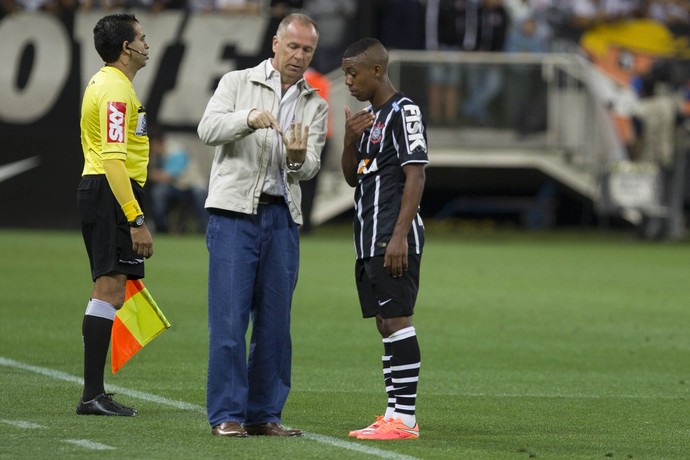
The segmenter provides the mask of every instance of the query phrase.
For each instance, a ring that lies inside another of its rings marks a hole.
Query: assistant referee
[[[133,14],[118,13],[106,16],[99,20],[93,30],[95,47],[105,64],[90,80],[83,96],[80,125],[82,146],[85,162],[77,196],[82,232],[90,263],[93,288],[84,316],[82,328],[84,352],[84,389],[75,412],[81,415],[135,416],[136,410],[118,403],[104,390],[104,369],[110,341],[112,325],[117,311],[124,303],[127,279],[144,278],[144,260],[153,254],[152,236],[145,223],[142,209],[143,187],[146,180],[149,151],[145,110],[135,93],[132,81],[138,71],[147,64],[149,47],[140,24]]]

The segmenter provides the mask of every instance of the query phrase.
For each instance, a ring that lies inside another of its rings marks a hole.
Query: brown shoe
[[[269,436],[302,436],[302,431],[295,429],[286,429],[281,425],[277,423],[267,423],[263,424],[249,426],[245,426],[246,433],[252,436],[262,435]]]
[[[245,430],[239,422],[231,421],[227,421],[229,422],[224,422],[212,428],[212,435],[220,436],[235,437],[247,437],[248,435],[247,431]]]

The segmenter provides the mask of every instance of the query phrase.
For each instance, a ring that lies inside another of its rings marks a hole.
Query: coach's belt
[[[285,204],[285,200],[282,196],[278,196],[262,193],[261,192],[259,199],[259,204]]]

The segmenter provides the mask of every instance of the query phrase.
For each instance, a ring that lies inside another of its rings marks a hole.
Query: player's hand
[[[301,123],[292,123],[287,133],[280,133],[282,139],[285,146],[287,158],[292,163],[304,163],[306,156],[307,146],[309,131],[309,126],[305,125],[303,129]]]
[[[408,246],[406,238],[392,238],[388,243],[384,256],[384,267],[391,276],[395,278],[401,277],[408,268]]]
[[[344,107],[345,113],[345,144],[354,144],[361,136],[364,131],[373,125],[375,118],[374,114],[370,111],[366,109],[360,111],[352,115],[351,110],[348,105]]]
[[[273,115],[270,111],[261,110],[257,109],[252,109],[249,114],[247,119],[247,123],[249,127],[255,130],[260,129],[272,128],[282,134],[279,124]]]
[[[130,227],[130,233],[132,241],[132,249],[139,255],[145,258],[150,258],[153,254],[153,243],[151,234],[146,225],[146,223],[140,227]]]

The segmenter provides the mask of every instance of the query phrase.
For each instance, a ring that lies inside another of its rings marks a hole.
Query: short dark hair
[[[359,40],[353,43],[347,48],[343,54],[343,58],[351,58],[357,56],[364,53],[370,49],[376,47],[386,48],[383,45],[378,39],[368,37]]]
[[[119,57],[122,50],[121,46],[124,41],[133,42],[136,37],[133,25],[138,22],[134,14],[126,13],[116,13],[104,17],[99,20],[93,29],[94,39],[94,43],[96,50],[105,63],[110,63],[116,61]]]

